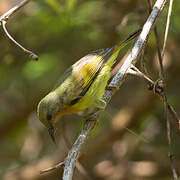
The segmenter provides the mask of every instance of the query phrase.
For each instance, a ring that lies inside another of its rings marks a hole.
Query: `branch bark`
[[[130,53],[127,57],[117,74],[116,74],[112,80],[109,85],[112,86],[116,87],[120,87],[125,80],[127,75],[127,73],[126,73],[131,66],[131,64],[135,64],[137,62],[137,58],[144,46],[154,24],[159,15],[163,8],[166,2],[166,0],[157,0],[150,15],[147,20],[143,27],[143,29],[138,39],[135,44]],[[78,159],[81,149],[87,138],[89,134],[95,125],[95,119],[97,119],[102,111],[99,111],[95,113],[92,121],[90,120],[86,121],[84,127],[79,136],[75,142],[66,159],[65,160],[65,164],[63,176],[63,180],[71,180],[72,178],[76,160]],[[112,96],[115,92],[116,91],[111,91],[109,90],[105,92],[104,99],[107,103],[109,102]]]
[[[25,48],[14,39],[9,33],[6,27],[6,26],[8,19],[20,9],[25,6],[25,5],[31,1],[32,0],[24,0],[22,1],[18,4],[5,13],[1,16],[0,17],[0,26],[2,25],[4,31],[8,38],[20,48],[26,53],[28,54],[30,58],[34,60],[38,60],[38,56],[36,54],[29,50]]]
[[[24,0],[22,1],[18,4],[5,13],[0,17],[0,22],[5,21],[7,21],[14,13],[15,15],[15,11],[16,12],[23,7],[32,0]]]

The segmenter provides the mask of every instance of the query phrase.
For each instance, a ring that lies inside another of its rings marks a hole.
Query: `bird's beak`
[[[54,128],[52,125],[48,130],[50,136],[53,142],[56,144],[55,138],[55,134],[54,131],[55,133]]]

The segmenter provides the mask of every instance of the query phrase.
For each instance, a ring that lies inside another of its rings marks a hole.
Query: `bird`
[[[49,134],[53,142],[55,143],[55,125],[58,119],[67,114],[77,114],[87,110],[96,107],[103,110],[106,106],[106,102],[103,100],[103,96],[108,85],[108,82],[111,76],[111,72],[112,68],[116,62],[120,49],[124,47],[129,42],[135,38],[141,33],[141,29],[139,29],[132,33],[125,39],[121,41],[117,44],[109,48],[100,49],[92,52],[83,57],[76,62],[64,72],[53,89],[40,101],[37,108],[37,112],[39,119],[48,129]]]

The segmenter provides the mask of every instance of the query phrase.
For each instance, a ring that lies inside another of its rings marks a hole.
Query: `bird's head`
[[[57,102],[57,98],[55,93],[51,93],[46,96],[39,102],[37,111],[39,118],[39,119],[48,129],[49,134],[51,137],[54,143],[55,143],[55,141],[54,128],[55,124],[58,114],[60,107],[59,109],[59,104]]]

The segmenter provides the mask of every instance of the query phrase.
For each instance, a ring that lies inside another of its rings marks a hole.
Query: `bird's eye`
[[[52,119],[52,115],[48,114],[47,115],[47,120],[50,121]]]

